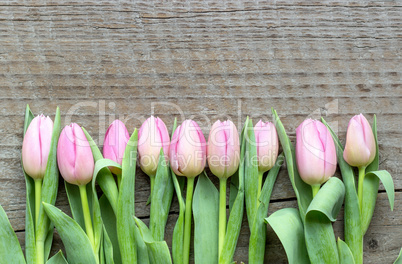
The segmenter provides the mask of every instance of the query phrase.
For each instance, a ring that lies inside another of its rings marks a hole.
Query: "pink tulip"
[[[229,120],[222,122],[218,119],[213,125],[210,132],[208,140],[207,153],[208,164],[210,169],[213,174],[220,178],[227,178],[231,176],[235,173],[238,168],[240,160],[240,150],[239,135],[235,125]]]
[[[61,133],[59,138],[57,150],[57,158],[59,170],[63,178],[69,183],[77,185],[85,185],[91,181],[94,169],[94,160],[90,146],[82,129],[78,124],[73,123],[64,128]]]
[[[374,136],[370,125],[366,118],[361,114],[357,115],[350,119],[348,126],[346,138],[346,143],[344,151],[343,156],[345,160],[349,165],[357,167],[364,167],[370,164],[374,160],[376,153],[376,145]]]
[[[206,163],[206,143],[205,138],[200,128],[196,122],[192,120],[185,120],[175,131],[172,139],[169,151],[170,164],[173,170],[177,175],[189,177],[190,178],[195,177],[203,171]]]
[[[43,179],[46,169],[50,148],[53,129],[53,121],[48,117],[43,116],[45,115],[41,115],[34,118],[31,122],[27,129],[23,142],[22,149],[22,159],[23,167],[27,175],[28,175],[34,179]]]
[[[335,173],[337,161],[335,146],[332,137],[330,133],[324,124],[316,120],[306,119],[308,120],[303,121],[296,130],[296,160],[299,173],[304,182],[308,183],[310,185],[320,185],[328,180]]]
[[[103,150],[103,157],[112,160],[121,165],[122,165],[122,162],[126,146],[130,137],[126,127],[122,121],[118,120],[114,120],[110,125],[105,135]],[[110,167],[111,172],[115,174],[120,174],[121,170],[114,167]]]
[[[255,138],[257,147],[258,166],[259,172],[265,172],[271,169],[274,165],[278,156],[278,150],[279,146],[278,137],[274,124],[270,122],[264,122],[263,123],[261,119],[254,127]]]
[[[166,126],[162,120],[157,117],[151,116],[143,123],[139,130],[138,135],[138,145],[139,161],[141,168],[147,175],[151,177],[155,176],[158,164],[159,156],[161,148],[163,148],[163,152],[166,160],[168,160],[170,140],[170,137]]]

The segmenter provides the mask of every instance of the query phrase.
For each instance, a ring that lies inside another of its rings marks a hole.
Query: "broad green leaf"
[[[305,241],[303,224],[300,218],[300,213],[297,209],[291,208],[285,208],[277,211],[271,215],[267,218],[265,220],[272,228],[280,240],[285,250],[289,264],[310,264],[306,246]]]
[[[109,201],[105,195],[102,195],[100,199],[99,198],[99,202],[101,213],[103,224],[105,228],[105,232],[108,236],[112,244],[113,252],[113,258],[115,263],[122,263],[121,258],[118,242],[116,224],[116,217],[112,208]]]
[[[199,176],[195,190],[193,200],[194,233],[194,259],[195,263],[199,264],[203,263],[208,264],[213,264],[218,262],[218,246],[219,232],[218,228],[219,218],[219,192],[204,172]]]
[[[400,251],[400,252],[396,260],[395,260],[394,264],[402,264],[402,247]]]
[[[118,192],[118,190],[115,179],[112,174],[108,168],[103,168],[100,174],[99,176],[98,174],[97,182],[105,195],[108,199],[116,215],[117,212]],[[92,152],[94,159],[95,163],[96,162],[101,159],[103,159],[103,156],[101,152],[87,131],[82,127],[83,130],[91,147]]]
[[[149,264],[149,258],[147,246],[144,241],[142,237],[141,233],[137,225],[134,225],[134,234],[136,245],[137,251],[137,255],[138,263],[145,264]]]
[[[388,171],[384,170],[374,171],[369,172],[365,175],[363,189],[364,190],[363,194],[363,205],[362,222],[363,234],[366,232],[371,221],[371,219],[375,205],[375,199],[373,204],[368,198],[365,200],[366,196],[365,192],[371,189],[373,183],[374,181],[374,185],[376,181],[381,180],[382,183],[386,191],[390,205],[391,211],[393,211],[395,195],[394,185],[392,177]],[[375,192],[370,194],[376,198],[377,198],[378,188]]]
[[[347,244],[339,238],[338,239],[337,244],[339,256],[339,263],[342,264],[355,264],[355,262],[352,253],[349,248]]]
[[[296,165],[295,150],[287,135],[284,127],[276,111],[272,107],[273,118],[274,116],[274,122],[278,135],[281,144],[284,152],[289,176],[290,179],[297,198],[298,205],[302,221],[304,222],[306,212],[309,205],[312,199],[312,195],[311,186],[307,184],[301,179],[297,170]]]
[[[323,185],[312,201],[307,210],[305,222],[305,239],[309,257],[312,263],[329,263],[339,264],[339,258],[332,224],[336,219],[336,217],[340,210],[344,199],[345,189],[343,182],[336,177],[332,177]]]
[[[56,201],[59,179],[59,173],[56,154],[57,152],[57,146],[60,133],[60,111],[57,106],[53,127],[51,143],[46,170],[42,185],[41,201],[54,205]],[[40,206],[38,223],[36,227],[36,241],[43,241],[44,245],[44,258],[47,259],[49,255],[53,237],[53,230],[54,232],[53,224],[49,220],[47,216],[44,211],[43,206]]]
[[[81,199],[80,195],[79,188],[77,185],[71,184],[65,181],[64,180],[65,188],[70,207],[73,219],[79,224],[84,231],[85,231],[85,227],[84,218]],[[87,184],[86,188],[87,190],[88,198],[88,202],[90,210],[91,212],[92,204],[92,189],[90,184]]]
[[[103,239],[102,244],[103,250],[101,250],[101,255],[103,252],[104,256],[104,259],[106,264],[114,264],[113,247],[112,243],[104,226],[103,227]],[[104,195],[103,197],[105,197]]]
[[[265,250],[266,236],[266,225],[264,222],[264,218],[267,216],[268,212],[269,203],[274,184],[275,182],[280,168],[283,163],[284,156],[281,153],[278,157],[274,167],[270,170],[263,185],[259,199],[260,204],[258,205],[257,213],[252,226],[249,242],[249,263],[263,263],[264,261]]]
[[[135,183],[135,177],[137,153],[138,133],[136,128],[130,138],[126,147],[122,163],[122,176],[117,209],[117,230],[119,245],[123,263],[137,264],[137,252],[134,234],[135,223],[133,217],[135,214],[135,201],[134,197]]]
[[[250,230],[252,230],[254,220],[257,212],[258,198],[258,164],[256,143],[253,125],[251,118],[246,125],[248,125],[245,131],[245,142],[246,146],[245,150],[244,171],[244,188],[245,198],[247,217],[249,225]]]
[[[173,182],[176,194],[179,204],[179,215],[173,231],[172,244],[172,252],[173,262],[176,264],[182,264],[183,260],[183,251],[184,229],[184,222],[185,204],[184,199],[182,195],[183,191],[183,184],[181,184],[171,168],[171,175]],[[172,138],[177,126],[177,119],[175,118],[172,130],[172,134],[171,138]]]
[[[374,115],[372,129],[375,140],[376,148],[376,152],[374,160],[368,165],[366,169],[366,173],[372,171],[377,171],[379,168],[379,151],[378,147],[377,130],[377,124],[376,115]]]
[[[26,205],[25,228],[25,252],[27,263],[30,264],[36,263],[36,259],[35,234],[35,222],[34,224],[35,205],[34,181],[31,177],[27,175],[23,169],[24,174],[26,186]],[[34,116],[27,104],[26,109],[23,135],[25,136],[26,131]],[[22,168],[23,168],[22,163],[22,158],[21,163]]]
[[[337,136],[333,131],[326,121],[322,118],[321,120],[326,126],[329,130],[335,143],[337,158],[338,165],[341,171],[342,177],[345,187],[344,217],[344,231],[345,241],[352,253],[354,259],[357,264],[363,263],[363,238],[361,218],[360,214],[360,210],[354,177],[353,169],[343,158],[343,148]]]
[[[2,206],[0,204],[0,254],[1,258],[0,259],[0,263],[8,264],[9,263],[18,263],[20,264],[25,263],[24,256],[20,245],[17,237],[15,234],[7,216]]]
[[[68,263],[73,264],[79,264],[83,263],[90,264],[96,264],[96,257],[94,253],[89,239],[86,234],[79,225],[75,221],[60,210],[52,205],[47,203],[43,203],[43,206],[47,214],[50,219],[54,224],[62,240],[67,254]]]
[[[67,260],[65,259],[61,250],[60,251],[49,259],[46,263],[47,264],[68,264]]]
[[[166,241],[155,241],[150,231],[147,227],[140,219],[136,218],[135,217],[135,221],[137,225],[143,239],[147,247],[149,259],[149,263],[154,264],[158,264],[162,263],[167,264],[171,264],[171,258],[168,246],[167,245]]]
[[[238,171],[238,179],[239,181],[238,186],[238,190],[230,212],[229,219],[227,224],[226,233],[222,250],[219,260],[219,263],[222,264],[231,263],[232,261],[235,250],[240,232],[244,211],[244,170],[245,164],[244,164],[246,144],[245,141],[245,137],[243,134],[248,129],[244,129],[241,137],[241,144],[240,163]],[[247,128],[249,119],[247,117],[244,127]]]
[[[163,150],[161,147],[156,175],[155,180],[154,188],[152,192],[151,202],[150,217],[150,229],[153,236],[156,241],[163,241],[164,239],[165,228],[172,200],[174,189],[169,167],[164,156]]]

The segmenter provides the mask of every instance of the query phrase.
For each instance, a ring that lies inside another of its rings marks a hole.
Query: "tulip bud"
[[[255,125],[254,130],[257,149],[258,165],[259,171],[263,173],[271,169],[274,165],[278,156],[278,151],[279,145],[277,132],[275,127],[273,123],[269,122],[263,122],[261,120]]]
[[[50,148],[53,129],[53,121],[48,117],[43,116],[45,115],[41,115],[34,118],[31,122],[26,131],[23,142],[22,149],[22,159],[23,167],[27,175],[28,175],[34,179],[43,179],[46,169]]]
[[[59,138],[57,150],[57,158],[59,170],[64,179],[71,184],[80,185],[84,185],[91,181],[94,169],[94,161],[91,149],[88,141],[81,127],[75,122],[64,128],[61,133]]]
[[[103,149],[103,157],[112,160],[121,165],[122,165],[122,161],[124,154],[124,152],[130,136],[124,123],[119,120],[114,120],[110,125],[105,135]],[[112,173],[116,174],[120,174],[121,170],[114,167],[109,167]]]
[[[331,135],[326,126],[322,123],[316,120],[306,119],[308,120],[303,121],[296,130],[296,160],[299,173],[304,182],[310,185],[320,185],[328,180],[335,172],[337,163],[335,146]]]
[[[240,160],[240,150],[239,135],[235,125],[229,120],[222,122],[218,119],[213,125],[210,132],[208,140],[207,153],[208,164],[210,169],[213,174],[220,178],[227,178],[231,176],[235,173],[238,168]]]
[[[166,161],[168,160],[170,140],[170,137],[167,128],[165,124],[161,119],[157,117],[151,116],[142,124],[138,132],[138,150],[140,167],[144,173],[151,177],[155,176],[158,164],[159,156],[162,147]]]
[[[359,167],[364,167],[370,164],[374,160],[376,153],[376,145],[374,136],[370,125],[366,118],[361,114],[357,115],[350,119],[348,126],[346,138],[346,143],[345,148],[343,153],[343,157],[348,164],[352,166]]]
[[[169,153],[170,163],[173,170],[177,175],[192,178],[198,176],[204,169],[206,162],[206,143],[205,138],[200,128],[196,122],[192,120],[185,120],[175,131],[170,146]]]

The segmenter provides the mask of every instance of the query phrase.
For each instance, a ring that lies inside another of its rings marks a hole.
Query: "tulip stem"
[[[192,200],[193,196],[194,182],[195,178],[190,176],[187,180],[186,202],[185,207],[185,221],[184,238],[183,251],[184,249],[183,260],[183,264],[188,264],[189,262],[190,242],[191,232],[192,210]]]
[[[225,236],[226,232],[226,220],[227,222],[226,215],[226,194],[227,178],[223,177],[224,178],[220,178],[220,190],[219,211],[219,251],[218,255],[220,259],[220,257],[222,250]]]
[[[264,172],[259,171],[258,174],[258,184],[257,199],[257,207],[258,209],[258,205],[260,204],[259,198],[261,194],[262,186],[263,176]]]
[[[86,185],[79,185],[80,194],[81,198],[82,208],[83,209],[84,219],[86,230],[87,235],[90,241],[94,251],[95,251],[95,245],[93,229],[92,224],[91,215],[89,209],[87,193],[86,189]]]
[[[358,168],[359,173],[358,184],[358,197],[359,201],[360,211],[362,214],[363,202],[363,186],[365,174],[365,167],[363,166],[359,167]]]
[[[316,184],[318,185],[311,185],[312,189],[312,193],[313,197],[314,198],[318,192],[320,188],[320,184]]]
[[[36,179],[34,180],[35,184],[35,216],[36,230],[38,227],[39,216],[41,200],[42,184],[42,179]]]
[[[150,179],[150,186],[151,184],[150,189],[150,196],[152,202],[152,197],[155,181],[155,176],[151,176]]]

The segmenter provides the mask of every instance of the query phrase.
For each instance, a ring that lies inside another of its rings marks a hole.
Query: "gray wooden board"
[[[270,108],[275,107],[293,141],[295,128],[306,118],[324,116],[336,129],[343,143],[348,121],[354,114],[364,113],[371,121],[373,114],[377,114],[381,168],[389,170],[393,176],[396,190],[395,211],[390,212],[384,189],[381,185],[374,217],[364,241],[365,263],[392,263],[402,245],[402,223],[401,204],[402,183],[401,170],[402,76],[401,69],[402,7],[399,1],[340,1],[336,2],[306,1],[192,1],[168,2],[131,1],[105,2],[58,2],[37,1],[29,2],[8,1],[0,3],[0,107],[0,202],[6,211],[22,245],[24,245],[25,185],[20,165],[20,156],[25,105],[29,103],[35,114],[43,113],[53,117],[56,106],[60,106],[63,126],[75,121],[86,127],[100,146],[108,124],[115,118],[121,118],[132,132],[152,113],[161,117],[170,129],[175,116],[180,121],[189,118],[196,119],[206,136],[213,121],[230,117],[239,128],[248,114],[256,121],[261,118],[271,120]],[[281,208],[296,206],[295,197],[285,170],[281,170],[274,188],[269,214]],[[149,180],[139,169],[136,184],[136,215],[147,221],[150,209],[144,204],[149,194]],[[268,229],[266,263],[286,263],[285,253],[272,230]],[[247,262],[249,229],[244,221],[237,248],[235,259]],[[171,245],[171,235],[178,211],[176,199],[172,205],[166,233],[167,243]],[[64,187],[60,187],[57,206],[69,213]],[[342,211],[334,226],[337,236],[343,237]],[[56,233],[53,252],[63,247]]]

